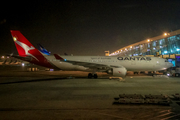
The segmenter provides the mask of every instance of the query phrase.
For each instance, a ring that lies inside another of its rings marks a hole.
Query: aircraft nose
[[[173,66],[173,64],[171,63],[169,63],[167,64],[168,68]]]

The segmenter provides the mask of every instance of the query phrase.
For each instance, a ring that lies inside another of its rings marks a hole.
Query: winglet
[[[59,60],[65,60],[57,54],[54,54],[55,58]]]

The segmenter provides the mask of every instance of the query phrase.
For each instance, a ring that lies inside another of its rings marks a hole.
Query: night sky
[[[141,0],[143,1],[133,0],[129,1],[125,0],[64,0],[54,1],[52,0],[48,2],[43,1],[39,1],[34,2],[30,1],[21,2],[15,1],[14,2],[8,1],[3,1],[0,5],[0,55],[13,53],[18,54],[16,49],[9,30],[20,30],[23,35],[36,47],[38,43],[41,43],[45,48],[53,53],[64,54],[64,53],[76,55],[104,55],[104,50],[110,50],[110,52],[114,52],[116,50],[126,46],[140,41],[146,39],[160,35],[164,33],[180,29],[180,0]]]

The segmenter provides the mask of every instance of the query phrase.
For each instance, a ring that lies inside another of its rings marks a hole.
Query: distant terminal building
[[[180,30],[177,30],[172,32],[166,33],[165,33],[162,35],[155,37],[144,40],[130,45],[117,50],[112,53],[109,54],[109,56],[157,56],[159,57],[166,58],[176,66],[180,66]]]

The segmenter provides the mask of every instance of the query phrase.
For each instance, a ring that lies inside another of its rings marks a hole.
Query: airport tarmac
[[[121,94],[151,94],[160,95],[158,94],[171,95],[176,93],[180,93],[180,78],[176,78],[172,77],[169,78],[162,76],[155,77],[143,75],[128,75],[125,79],[125,81],[120,81],[117,79],[109,80],[107,74],[103,73],[99,73],[99,79],[87,79],[87,74],[89,73],[83,72],[55,71],[53,72],[45,71],[34,72],[18,71],[14,70],[10,71],[2,70],[0,72],[0,120],[20,120],[24,119],[29,120],[40,119],[44,120],[75,119],[115,119],[130,120],[132,119],[137,120],[144,119],[148,120],[161,119],[167,120],[168,119],[180,119],[180,107],[177,103],[173,103],[169,106],[151,105],[113,105],[114,98]]]

